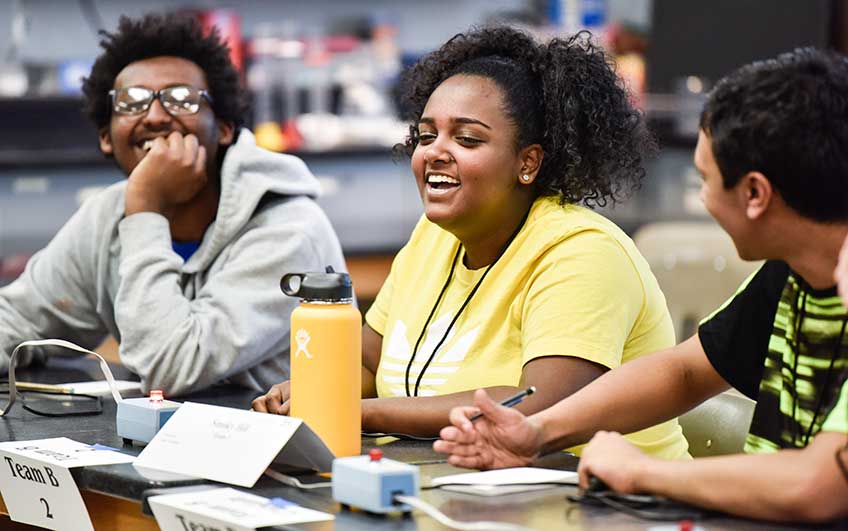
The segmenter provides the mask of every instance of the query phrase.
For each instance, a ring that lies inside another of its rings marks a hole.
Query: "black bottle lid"
[[[280,282],[281,289],[286,295],[295,296],[307,301],[344,302],[350,302],[353,296],[352,291],[352,284],[348,273],[336,273],[331,266],[327,266],[326,272],[290,273],[283,276]]]

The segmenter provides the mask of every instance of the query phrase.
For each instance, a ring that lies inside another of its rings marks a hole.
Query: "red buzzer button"
[[[152,402],[162,402],[164,399],[162,390],[151,390],[150,393],[149,400]]]
[[[381,460],[383,456],[383,452],[379,449],[370,449],[369,454],[370,460],[373,462],[377,462]]]

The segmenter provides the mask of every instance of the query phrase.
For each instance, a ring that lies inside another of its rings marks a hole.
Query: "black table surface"
[[[420,497],[454,518],[467,521],[488,520],[510,522],[536,529],[647,529],[660,524],[643,520],[608,509],[575,504],[566,500],[566,495],[577,493],[575,487],[563,486],[541,491],[486,497],[434,489],[423,491]],[[56,418],[34,415],[16,404],[6,417],[0,420],[0,440],[31,440],[55,437],[65,437],[88,444],[99,443],[136,456],[143,448],[136,446],[125,446],[116,432],[116,404],[104,396],[102,414],[90,416]],[[336,514],[335,522],[304,524],[295,528],[309,530],[342,529],[361,530],[442,529],[435,521],[417,511],[410,517],[372,515],[364,512],[343,510],[331,497],[329,489],[302,490],[282,485],[264,475],[249,492],[268,497],[279,496],[309,508]],[[150,513],[145,500],[149,495],[214,485],[206,480],[158,471],[139,470],[130,463],[76,468],[71,471],[79,488],[142,503],[145,512]],[[446,464],[442,456],[434,452],[428,442],[363,438],[363,453],[378,446],[387,458],[420,465],[421,485],[428,485],[431,478],[465,471]],[[103,379],[96,362],[89,359],[52,358],[46,367],[19,370],[18,379],[43,383],[56,383]],[[189,401],[247,409],[257,393],[232,386],[217,386],[205,391],[182,397],[178,401]],[[803,526],[786,526],[714,515],[699,524],[708,530],[811,529]],[[566,452],[545,457],[536,466],[569,470],[576,469],[577,459]],[[114,367],[117,379],[135,379],[120,367]]]

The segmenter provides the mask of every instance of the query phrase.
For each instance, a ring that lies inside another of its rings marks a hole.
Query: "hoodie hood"
[[[198,250],[183,267],[183,272],[192,273],[205,269],[208,265],[234,237],[240,231],[247,225],[260,203],[267,195],[318,197],[321,186],[302,160],[294,156],[272,152],[256,146],[254,134],[246,128],[242,128],[235,143],[229,147],[223,161],[220,174],[221,192],[216,218],[208,228]]]

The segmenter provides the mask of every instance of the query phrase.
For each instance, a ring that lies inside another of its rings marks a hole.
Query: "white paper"
[[[71,468],[82,466],[90,466],[125,463],[129,463],[135,460],[134,456],[116,451],[101,449],[63,437],[28,441],[12,441],[0,443],[0,450],[16,454],[44,462],[48,464]]]
[[[509,493],[550,488],[556,483],[578,483],[578,472],[528,467],[518,467],[480,472],[459,474],[439,477],[433,479],[431,484],[435,486],[445,485],[443,489],[487,496],[500,495]]]
[[[267,498],[243,492],[230,488],[219,488],[207,490],[155,496],[148,499],[150,505],[158,524],[163,531],[185,531],[185,529],[231,529],[235,531],[244,531],[264,527],[330,520],[334,519],[333,515],[301,507],[295,504],[283,501],[282,507],[274,504]]]
[[[103,380],[99,381],[73,382],[58,385],[74,393],[98,396],[111,396],[111,390],[107,381]],[[141,382],[128,381],[124,380],[115,380],[116,387],[124,398],[142,396],[141,386]]]
[[[135,462],[136,466],[173,472],[250,488],[279,453],[289,454],[292,464],[305,466],[316,459],[326,468],[332,459],[332,454],[320,440],[298,418],[257,413],[252,411],[186,402],[174,414],[144,449]]]
[[[114,451],[95,449],[88,445],[64,438],[28,441],[15,441],[0,443],[0,492],[12,520],[50,529],[65,530],[93,530],[88,512],[70,472],[71,467],[131,462],[135,457]]]

